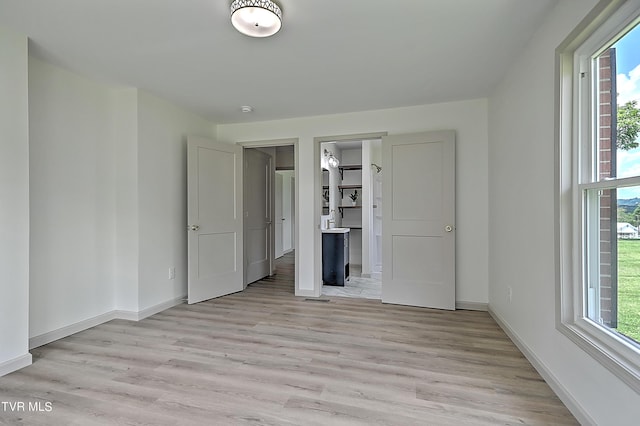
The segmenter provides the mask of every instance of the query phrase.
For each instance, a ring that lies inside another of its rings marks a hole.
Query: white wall
[[[640,413],[640,397],[555,329],[554,208],[554,50],[594,5],[595,1],[564,0],[559,3],[510,69],[490,100],[489,117],[489,160],[490,216],[489,235],[490,307],[562,385],[580,408],[598,424],[623,425],[637,424]],[[512,303],[507,302],[508,286],[513,288]]]
[[[88,324],[121,315],[131,319],[170,305],[186,294],[187,279],[186,208],[186,135],[191,134],[215,137],[214,124],[173,104],[136,89],[114,87],[98,83],[34,58],[29,58],[29,97],[31,188],[30,319],[29,335],[42,344],[45,335],[83,323]],[[176,279],[169,280],[169,267],[175,267]]]
[[[488,302],[488,272],[487,268],[488,236],[487,139],[487,101],[483,99],[412,107],[252,123],[223,125],[218,125],[218,140],[226,143],[287,138],[299,138],[299,180],[300,192],[298,219],[301,245],[297,249],[300,262],[300,290],[312,291],[315,279],[314,270],[314,234],[319,223],[315,223],[314,214],[321,200],[315,200],[314,179],[318,168],[314,161],[314,137],[382,132],[395,134],[447,129],[456,129],[457,141],[457,272],[456,297],[457,301],[484,303]]]
[[[114,279],[116,297],[115,306],[117,310],[136,313],[139,309],[139,293],[138,289],[139,275],[139,237],[138,138],[138,90],[133,88],[112,89],[111,96],[112,100],[114,141],[116,152],[116,184],[115,214],[116,218],[115,275]]]
[[[31,280],[30,297],[30,336],[36,336],[111,311],[115,301],[114,275],[115,257],[115,150],[111,122],[111,101],[110,88],[30,57],[29,68],[31,242],[30,263]]]
[[[186,295],[187,291],[187,208],[186,189],[187,182],[186,159],[186,135],[197,135],[212,138],[216,137],[214,124],[195,114],[189,112],[166,101],[142,91],[138,91],[138,180],[139,222],[139,309],[143,310]],[[169,280],[169,267],[176,267],[176,279]]]
[[[27,38],[0,28],[0,270],[2,274],[0,278],[0,376],[27,365],[31,363],[31,356],[28,352],[29,296],[29,128],[28,105],[28,55]]]
[[[362,148],[343,149],[342,147],[341,152],[342,156],[341,165],[353,165],[362,164]],[[338,142],[336,146],[340,147],[340,142]],[[357,176],[352,177],[358,181]]]

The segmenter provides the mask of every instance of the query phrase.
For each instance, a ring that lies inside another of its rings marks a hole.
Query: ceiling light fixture
[[[232,24],[239,32],[252,37],[269,37],[276,33],[280,30],[282,23],[282,14],[281,10],[277,4],[270,0],[234,0],[230,6]]]

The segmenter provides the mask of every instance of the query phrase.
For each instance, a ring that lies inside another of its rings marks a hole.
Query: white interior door
[[[271,271],[271,260],[273,255],[272,246],[272,210],[271,193],[272,171],[271,156],[256,149],[250,148],[244,150],[244,203],[245,261],[245,284],[251,283],[269,275]]]
[[[242,151],[239,146],[217,143],[201,137],[188,137],[188,303],[194,303],[243,290],[243,272],[242,263],[243,241],[242,214]]]
[[[279,173],[275,173],[275,216],[275,258],[278,258],[282,256],[284,251],[284,246],[283,242],[284,238],[284,223],[285,219],[283,211],[283,176]]]
[[[455,134],[453,130],[383,137],[382,147],[385,175],[383,182],[384,199],[382,221],[383,249],[382,302],[455,310]]]

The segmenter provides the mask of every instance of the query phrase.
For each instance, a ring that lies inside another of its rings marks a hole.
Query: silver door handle
[[[189,230],[194,231],[198,231],[199,229],[199,225],[190,225],[189,228]]]
[[[446,225],[445,227],[445,231],[448,232],[452,232],[453,228],[451,225]]]

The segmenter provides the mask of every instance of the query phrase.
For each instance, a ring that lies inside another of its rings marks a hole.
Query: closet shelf
[[[338,188],[340,192],[342,199],[344,196],[344,190],[346,189],[351,190],[351,189],[355,190],[363,188],[362,187],[362,185],[338,185]]]
[[[362,170],[362,165],[342,165],[344,166],[339,166],[338,169],[340,173],[341,177],[341,179],[344,179],[344,171],[347,170]]]

